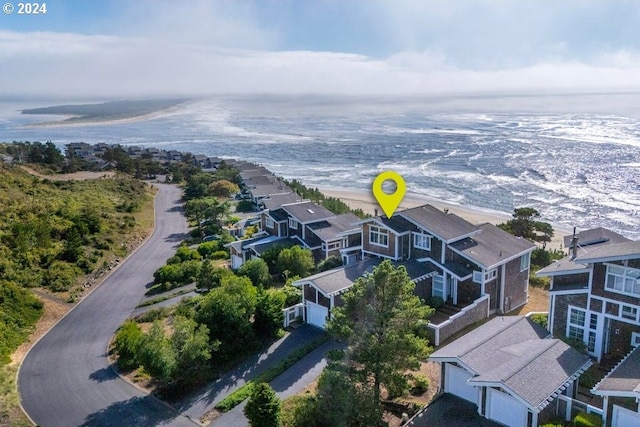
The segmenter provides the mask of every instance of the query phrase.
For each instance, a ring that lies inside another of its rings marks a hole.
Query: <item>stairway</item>
[[[450,317],[460,312],[461,310],[460,308],[448,302],[445,302],[444,305],[439,308],[438,307],[438,312],[440,312]]]

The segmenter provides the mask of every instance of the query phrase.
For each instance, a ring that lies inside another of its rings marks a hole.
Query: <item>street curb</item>
[[[37,339],[27,351],[19,364],[15,380],[15,387],[18,394],[18,403],[21,410],[33,425],[38,426],[23,407],[18,386],[18,380],[23,363],[26,359],[33,348],[59,323],[81,304],[113,274],[134,254],[147,243],[148,240],[155,234],[156,230],[157,215],[156,202],[159,192],[159,190],[155,195],[153,200],[154,204],[153,228],[151,233],[130,253],[113,269],[79,301],[66,313],[51,326],[42,336]]]

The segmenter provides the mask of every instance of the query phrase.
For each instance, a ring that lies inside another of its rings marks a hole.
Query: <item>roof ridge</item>
[[[480,341],[476,346],[471,348],[457,356],[457,358],[462,359],[462,357],[466,355],[475,350],[488,341],[494,338],[504,332],[505,332],[526,318],[523,315],[520,319],[514,322],[505,328],[497,331],[491,335]],[[514,316],[506,316],[498,316],[502,318],[501,322],[504,321],[504,317],[516,317]],[[498,317],[494,318],[498,320]]]
[[[523,366],[527,366],[540,356],[550,350],[554,347],[563,342],[558,339],[545,337],[544,340],[549,340],[552,344],[537,352],[531,352],[533,355],[526,359],[524,363],[516,370],[515,370],[508,376],[501,381],[506,382],[515,375],[522,370]],[[540,340],[529,339],[516,344],[521,344],[527,342],[536,341]]]

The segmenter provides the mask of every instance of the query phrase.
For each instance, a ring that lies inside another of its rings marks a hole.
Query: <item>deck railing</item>
[[[284,328],[286,328],[300,317],[301,319],[304,315],[304,303],[299,303],[297,304],[283,309],[284,318],[283,323]]]

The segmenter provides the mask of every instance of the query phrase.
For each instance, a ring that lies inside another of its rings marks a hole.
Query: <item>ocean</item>
[[[29,128],[28,124],[61,119],[53,116],[20,115],[19,110],[60,104],[46,101],[0,101],[0,141],[52,141],[61,147],[68,142],[111,143],[159,147],[228,158],[241,158],[262,164],[279,176],[298,179],[306,185],[368,190],[374,177],[383,170],[394,170],[404,177],[409,191],[483,210],[511,213],[515,207],[528,206],[536,208],[545,220],[571,227],[586,228],[600,226],[609,228],[633,239],[640,238],[640,94],[614,94],[498,96],[442,96],[410,98],[291,96],[222,97],[189,101],[169,111],[156,113],[152,119],[129,123]]]

